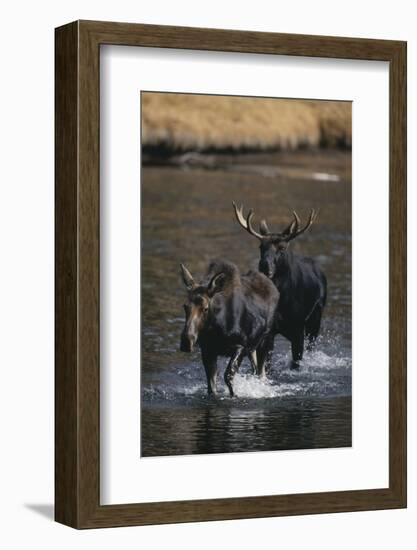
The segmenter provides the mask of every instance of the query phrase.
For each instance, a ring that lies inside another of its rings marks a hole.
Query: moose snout
[[[259,262],[259,271],[271,279],[273,276],[273,271],[272,267],[269,262],[260,260],[262,261]]]
[[[194,345],[196,340],[195,337],[189,335],[184,333],[182,333],[180,343],[180,351],[189,353],[193,351]]]

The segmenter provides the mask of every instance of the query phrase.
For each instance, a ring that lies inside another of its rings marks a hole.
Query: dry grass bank
[[[161,147],[167,150],[182,151],[225,150],[223,149],[244,150],[294,149],[304,146],[338,146],[351,147],[351,102],[251,98],[239,97],[157,93],[147,92],[142,94],[142,142],[144,146]]]

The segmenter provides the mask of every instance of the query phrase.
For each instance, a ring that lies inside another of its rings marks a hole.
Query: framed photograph
[[[56,520],[76,529],[399,508],[406,507],[406,42],[84,21],[77,21],[56,29]]]

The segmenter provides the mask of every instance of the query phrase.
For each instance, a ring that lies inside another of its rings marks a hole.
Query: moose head
[[[195,282],[193,277],[186,267],[182,264],[180,264],[181,273],[184,284],[187,290],[187,300],[184,305],[185,317],[185,324],[181,336],[180,350],[184,352],[190,352],[192,351],[200,333],[207,326],[211,299],[215,293],[221,290],[225,276],[224,272],[215,273],[206,283],[198,284]]]
[[[286,267],[288,262],[287,251],[289,243],[294,239],[303,233],[313,224],[317,217],[318,212],[312,209],[307,223],[302,227],[301,220],[295,211],[293,211],[293,218],[287,227],[280,232],[275,233],[270,231],[265,220],[261,221],[258,232],[252,227],[252,221],[254,214],[253,209],[249,210],[246,219],[243,213],[243,205],[239,208],[233,201],[233,206],[238,223],[251,235],[257,238],[260,242],[260,252],[259,271],[271,278],[278,274]]]

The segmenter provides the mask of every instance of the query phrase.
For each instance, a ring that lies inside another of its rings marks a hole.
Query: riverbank
[[[176,153],[195,152],[246,152],[284,150],[324,147],[350,149],[352,133],[351,124],[351,102],[219,96],[146,92],[141,94],[142,116],[142,150],[149,155],[169,156]]]

